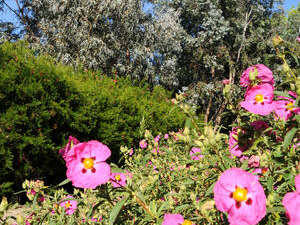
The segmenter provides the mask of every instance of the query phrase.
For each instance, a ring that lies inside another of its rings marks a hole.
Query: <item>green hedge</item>
[[[7,43],[0,45],[0,156],[1,160],[0,169],[0,195],[8,194],[21,189],[20,184],[26,179],[45,179],[47,183],[55,184],[65,178],[65,168],[64,163],[58,153],[59,149],[65,145],[69,135],[76,137],[81,141],[96,139],[108,145],[112,151],[112,161],[117,162],[119,158],[119,147],[123,145],[135,147],[141,138],[141,128],[150,129],[154,134],[163,133],[183,127],[186,117],[179,109],[174,107],[168,99],[170,95],[160,87],[156,87],[152,93],[148,91],[146,86],[140,87],[132,86],[130,81],[126,79],[120,79],[116,82],[102,74],[90,71],[75,71],[71,68],[57,64],[51,58],[44,56],[34,56],[33,52],[29,50],[25,42]],[[145,121],[142,126],[140,121]]]

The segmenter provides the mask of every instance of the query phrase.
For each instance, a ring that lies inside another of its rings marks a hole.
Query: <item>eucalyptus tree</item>
[[[97,0],[32,0],[31,6],[42,34],[41,41],[42,45],[42,49],[55,57],[62,62],[71,64],[77,66],[81,64],[85,67],[93,69],[99,69],[108,75],[113,76],[131,76],[131,78],[141,80],[146,79],[149,83],[153,84],[161,82],[170,87],[178,85],[176,78],[177,55],[182,51],[181,44],[181,38],[185,32],[180,25],[177,12],[171,8],[159,11],[154,18],[152,14],[144,12],[143,7],[143,2],[139,0]]]
[[[180,57],[180,68],[184,70],[184,77],[182,77],[182,84],[188,84],[198,80],[208,82],[216,76],[229,78],[228,74],[230,66],[239,72],[241,68],[253,60],[254,56],[260,58],[259,54],[264,51],[267,43],[272,35],[270,31],[271,25],[270,18],[274,12],[274,4],[282,1],[270,0],[243,0],[239,1],[229,0],[153,0],[156,9],[162,7],[168,7],[180,12],[179,17],[180,24],[187,33],[182,44],[184,50]]]
[[[238,75],[247,67],[252,64],[263,62],[265,54],[269,52],[271,47],[272,27],[271,18],[274,12],[274,5],[282,2],[275,0],[242,0],[238,1],[232,0],[152,0],[151,3],[155,6],[155,10],[162,8],[169,8],[173,9],[179,13],[179,22],[186,33],[182,40],[182,50],[178,57],[177,63],[179,87],[189,86],[183,90],[189,93],[190,98],[189,102],[196,105],[201,106],[202,110],[206,115],[206,120],[213,117],[219,121],[219,116],[224,109],[226,103],[222,97],[222,85],[221,80],[230,78],[231,84],[237,83]],[[238,88],[235,93],[238,97]]]

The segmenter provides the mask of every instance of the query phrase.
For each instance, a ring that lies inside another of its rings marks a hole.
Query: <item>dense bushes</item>
[[[116,162],[119,156],[119,149],[121,145],[136,146],[144,128],[150,129],[153,133],[164,132],[182,127],[186,116],[176,108],[172,108],[171,104],[168,100],[168,94],[158,87],[151,93],[144,88],[132,87],[127,79],[122,79],[114,81],[101,74],[84,71],[74,72],[71,68],[58,65],[48,57],[36,57],[33,53],[26,49],[26,44],[22,42],[16,43],[5,43],[0,46],[0,99],[1,103],[0,110],[0,157],[2,161],[0,168],[0,195],[9,193],[13,190],[18,190],[25,178],[46,178],[48,182],[59,182],[65,175],[65,169],[62,161],[58,155],[58,149],[64,145],[69,135],[73,135],[81,141],[97,139],[108,145],[112,151],[112,160]]]

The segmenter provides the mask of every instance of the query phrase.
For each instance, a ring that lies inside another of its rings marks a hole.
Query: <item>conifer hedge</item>
[[[26,43],[22,42],[10,43],[6,42],[0,46],[0,160],[0,195],[8,195],[21,189],[20,184],[26,179],[44,179],[48,184],[55,184],[65,178],[65,166],[57,151],[66,144],[69,134],[81,141],[98,140],[109,146],[112,151],[112,160],[116,163],[119,159],[119,150],[122,145],[135,147],[141,138],[143,129],[149,129],[154,134],[175,130],[183,127],[186,117],[179,109],[174,107],[169,100],[170,94],[160,87],[156,87],[153,92],[148,91],[146,86],[141,87],[133,86],[128,79],[118,79],[114,81],[99,72],[85,71],[75,71],[71,68],[58,64],[48,56],[37,56],[28,48]]]

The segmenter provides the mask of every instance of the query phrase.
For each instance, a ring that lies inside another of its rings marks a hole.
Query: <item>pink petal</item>
[[[98,162],[94,164],[95,172],[93,173],[91,169],[86,170],[85,174],[84,172],[83,174],[83,168],[82,164],[80,160],[74,160],[68,164],[67,167],[67,178],[72,181],[72,185],[79,188],[89,188],[93,189],[102,184],[104,184],[108,182],[110,177],[110,167],[107,163],[103,162]]]
[[[105,145],[100,142],[95,140],[92,140],[87,142],[87,145],[85,150],[90,152],[91,157],[92,155],[95,156],[97,161],[104,161],[110,157],[111,156],[111,152],[109,148]],[[94,154],[91,154],[92,153]]]
[[[163,219],[162,225],[181,225],[184,221],[184,219],[182,215],[178,214],[165,214],[164,217],[164,221]]]
[[[262,186],[258,181],[257,177],[250,173],[239,168],[232,168],[223,172],[214,187],[214,200],[216,204],[216,208],[221,211],[228,213],[228,219],[231,224],[240,224],[255,225],[265,216],[266,212],[266,197]],[[236,200],[233,199],[232,194],[235,191],[236,187],[246,188],[248,192],[247,193],[247,198],[252,200],[249,204],[245,201],[240,202],[240,205],[237,205]]]
[[[262,64],[257,64],[248,68],[243,72],[241,77],[240,80],[240,84],[242,87],[246,87],[250,85],[251,83],[250,79],[249,78],[249,73],[255,69],[256,68],[258,73],[256,78],[258,81],[259,79],[261,83],[268,83],[272,85],[274,84],[274,80],[272,71],[269,68]]]
[[[291,225],[299,225],[300,223],[300,212],[299,214],[300,208],[300,194],[296,192],[290,192],[286,194],[285,193],[284,199],[283,197],[282,204],[284,205],[284,209],[285,208],[290,220],[288,224]]]

